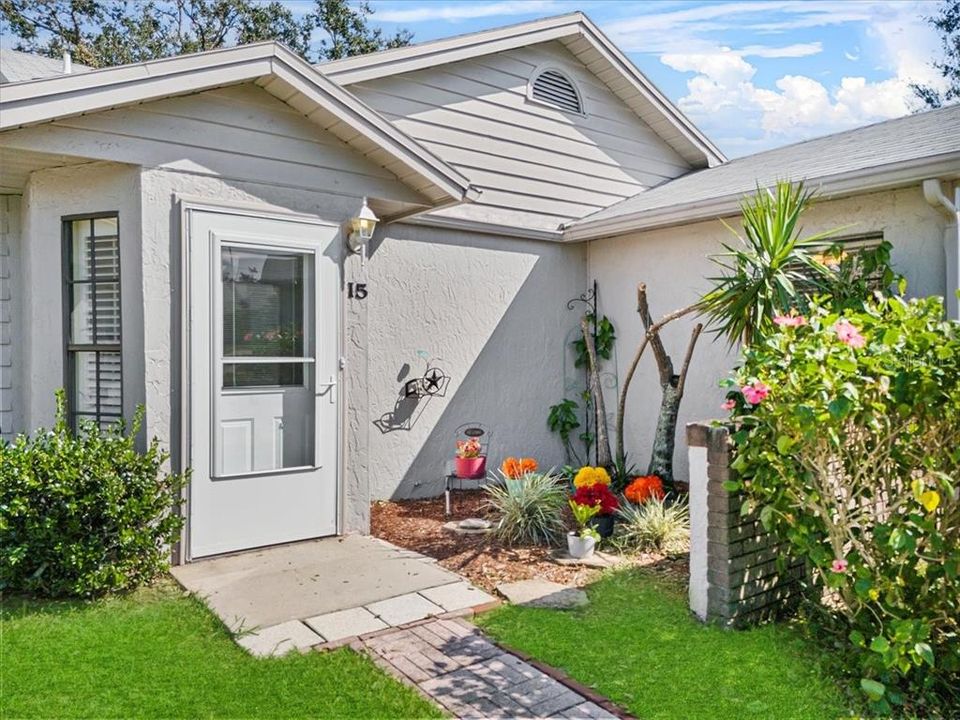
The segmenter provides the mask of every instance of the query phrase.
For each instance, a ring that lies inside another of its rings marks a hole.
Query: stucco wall
[[[22,199],[22,315],[25,331],[20,356],[25,375],[30,377],[29,391],[22,394],[23,429],[27,431],[53,423],[55,408],[54,391],[64,385],[64,369],[62,243],[62,216],[112,211],[119,213],[123,365],[123,404],[125,417],[132,417],[137,405],[144,401],[143,339],[144,321],[141,287],[139,168],[115,163],[97,162],[38,171],[31,174]]]
[[[18,398],[21,388],[19,351],[22,344],[20,337],[22,326],[19,309],[20,289],[20,263],[19,259],[20,237],[20,196],[1,196],[0,201],[0,438],[10,440],[16,432],[22,430],[21,406]]]
[[[609,316],[618,330],[617,355],[621,373],[626,368],[643,334],[636,310],[636,284],[645,281],[654,318],[695,301],[708,287],[704,278],[716,272],[708,256],[721,251],[720,242],[733,239],[728,230],[717,220],[594,241],[589,246],[588,262],[590,277],[599,280],[602,313]],[[920,186],[817,203],[803,218],[807,233],[848,225],[847,234],[881,230],[893,246],[893,261],[896,269],[908,278],[910,295],[944,295],[945,281],[943,235],[946,219],[924,201]],[[724,341],[706,333],[701,338],[693,360],[678,423],[675,469],[678,480],[687,478],[687,459],[683,449],[685,425],[689,422],[718,416],[724,393],[716,386],[719,379],[726,376],[737,360],[736,352],[728,352]],[[626,415],[626,449],[630,460],[646,470],[660,399],[654,358],[646,352],[631,386]],[[676,364],[682,359],[695,319],[682,319],[665,328],[663,339]]]
[[[563,398],[564,338],[569,329],[577,324],[580,310],[567,311],[567,300],[580,294],[585,286],[585,247],[499,238],[403,225],[390,227],[387,239],[377,246],[368,264],[370,294],[367,303],[369,330],[370,474],[373,499],[434,495],[443,490],[443,475],[453,456],[455,429],[465,422],[481,421],[493,431],[489,468],[493,469],[508,455],[534,455],[544,467],[563,464],[562,444],[546,428],[547,407]],[[428,359],[451,376],[446,395],[413,402],[402,400],[403,382],[423,374]]]

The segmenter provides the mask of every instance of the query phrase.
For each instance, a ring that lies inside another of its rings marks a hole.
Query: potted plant
[[[486,473],[486,456],[482,454],[482,447],[480,442],[476,437],[463,441],[456,441],[455,473],[458,478],[465,479],[476,479],[484,477]]]
[[[610,537],[613,533],[615,514],[619,506],[619,502],[616,496],[609,488],[611,480],[609,475],[603,467],[583,467],[574,478],[575,491],[572,498],[573,502],[581,505],[597,507],[597,512],[590,518],[590,524],[602,538]]]
[[[571,557],[581,559],[592,556],[596,545],[600,541],[600,536],[596,529],[591,526],[590,522],[600,510],[600,505],[583,505],[570,498],[569,502],[578,530],[568,532],[567,537],[568,552]]]

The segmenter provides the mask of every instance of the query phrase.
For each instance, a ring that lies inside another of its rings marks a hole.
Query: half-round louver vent
[[[583,108],[579,93],[571,80],[562,73],[556,70],[548,69],[539,74],[533,82],[531,95],[533,99],[550,104],[566,111],[582,114]]]

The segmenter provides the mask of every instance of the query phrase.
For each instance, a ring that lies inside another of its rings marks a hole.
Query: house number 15
[[[348,298],[351,299],[363,300],[368,296],[367,283],[360,283],[348,282],[347,286],[348,294]]]

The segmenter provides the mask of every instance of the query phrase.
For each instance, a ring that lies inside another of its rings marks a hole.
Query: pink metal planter
[[[455,473],[458,478],[465,479],[476,479],[483,478],[486,473],[486,456],[481,456],[477,457],[467,458],[455,457]]]

